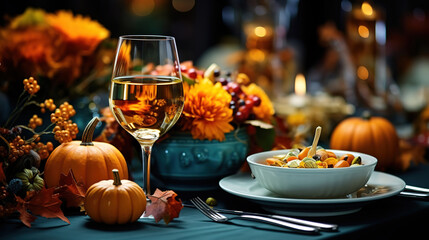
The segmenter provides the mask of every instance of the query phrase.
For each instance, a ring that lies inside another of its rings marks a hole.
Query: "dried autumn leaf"
[[[20,219],[27,227],[31,227],[31,223],[36,219],[36,215],[42,216],[48,218],[59,218],[64,221],[70,224],[70,222],[64,215],[60,207],[62,203],[58,195],[54,193],[54,188],[47,189],[43,187],[39,192],[32,191],[23,199],[16,195],[17,203],[17,210],[20,214]],[[33,214],[35,215],[29,214],[28,210]]]
[[[151,204],[146,207],[145,216],[149,216],[152,215],[157,223],[162,219],[164,219],[164,222],[167,224],[175,218],[179,217],[180,212],[183,207],[181,200],[176,198],[177,194],[172,190],[162,191],[157,188],[153,195],[148,195],[149,199],[151,200]]]
[[[65,222],[70,223],[70,222],[64,215],[60,207],[61,207],[62,202],[59,198],[59,194],[54,194],[54,188],[45,189],[47,188],[43,188],[35,195],[34,195],[28,203],[28,208],[33,214],[41,216],[48,218],[59,218]]]
[[[71,169],[70,168],[69,174],[65,175],[61,173],[59,183],[59,187],[55,188],[55,193],[58,193],[61,200],[65,202],[67,207],[80,207],[83,205],[85,196],[85,190],[82,184],[77,183],[73,173]]]
[[[18,196],[16,197],[17,203],[16,209],[20,214],[20,219],[23,224],[30,228],[31,227],[31,223],[37,218],[35,216],[30,214],[27,210],[27,208],[25,200],[24,200]]]
[[[178,201],[176,198],[177,194],[176,193],[174,197],[167,198],[168,202],[167,206],[168,206],[169,217],[168,222],[167,221],[165,217],[164,216],[164,220],[166,223],[170,222],[172,219],[180,217],[179,216],[180,212],[183,207],[181,200]]]

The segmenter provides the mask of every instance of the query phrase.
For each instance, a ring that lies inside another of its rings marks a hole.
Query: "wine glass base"
[[[152,215],[148,216],[143,215],[146,213],[143,213],[140,217],[140,219],[154,219],[154,217]]]
[[[152,146],[159,137],[160,135],[160,131],[157,129],[138,129],[137,131],[131,132],[131,133],[142,146]]]

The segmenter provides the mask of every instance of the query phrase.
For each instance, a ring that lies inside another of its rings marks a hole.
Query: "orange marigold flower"
[[[250,85],[246,86],[242,86],[242,89],[245,94],[249,96],[250,95],[254,95],[258,96],[261,100],[261,104],[257,107],[253,107],[253,111],[258,119],[259,119],[266,122],[270,122],[270,118],[274,115],[275,112],[272,103],[267,95],[264,90],[252,82]]]
[[[183,112],[184,116],[190,120],[192,124],[188,124],[185,130],[191,130],[192,138],[204,140],[203,139],[223,141],[225,138],[225,134],[233,130],[233,126],[229,124],[233,120],[232,111],[229,107],[231,97],[226,90],[225,91],[220,83],[213,84],[209,79],[202,79],[200,82],[185,88],[185,102]]]
[[[81,15],[74,16],[71,12],[67,11],[59,11],[55,14],[47,14],[46,17],[48,23],[57,30],[62,33],[65,37],[65,41],[69,43],[75,47],[79,50],[82,51],[81,55],[88,55],[92,53],[96,48],[101,41],[109,37],[110,32],[99,23]]]

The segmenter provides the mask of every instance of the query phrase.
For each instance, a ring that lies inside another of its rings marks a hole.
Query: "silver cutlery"
[[[219,209],[215,209],[216,212],[222,213],[238,215],[242,214],[251,215],[273,218],[278,219],[289,222],[298,224],[312,227],[316,228],[321,231],[336,231],[338,230],[338,226],[337,224],[333,224],[323,223],[306,220],[290,217],[279,215],[264,214],[262,213],[247,212],[235,210]]]
[[[418,187],[416,186],[406,185],[405,188],[405,190],[415,191],[418,192],[429,193],[429,189],[427,188]]]
[[[409,185],[406,185],[404,189],[404,190],[399,193],[399,196],[416,198],[429,199],[429,189],[427,188],[418,187]]]
[[[320,231],[336,231],[338,230],[338,226],[337,224],[333,224],[323,223],[312,221],[300,219],[292,217],[289,217],[281,215],[275,215],[260,213],[242,211],[238,210],[221,209],[217,208],[215,209],[211,208],[215,211],[219,213],[231,214],[236,215],[254,215],[264,217],[279,219],[285,221],[297,224],[302,225],[308,226],[316,228]],[[194,207],[196,206],[184,204],[184,206],[189,207]]]
[[[290,229],[297,231],[301,233],[314,234],[318,234],[318,228],[307,226],[297,224],[289,222],[283,221],[279,219],[270,218],[258,215],[242,214],[232,218],[228,218],[209,207],[207,204],[198,197],[197,197],[190,200],[193,205],[201,212],[206,216],[212,220],[216,222],[226,222],[232,219],[244,219],[246,220],[262,222],[282,227]]]

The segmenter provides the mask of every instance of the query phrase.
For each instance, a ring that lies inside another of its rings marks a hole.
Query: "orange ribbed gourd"
[[[113,180],[103,180],[90,186],[86,193],[84,205],[87,214],[96,222],[108,224],[122,224],[131,223],[137,221],[146,209],[146,197],[144,192],[141,187],[134,182],[127,180],[120,180],[119,172],[116,169],[112,170],[114,178]]]
[[[331,149],[347,150],[365,153],[373,156],[378,159],[377,167],[376,168],[380,170],[385,170],[394,166],[399,157],[399,138],[393,125],[386,119],[382,117],[371,116],[369,113],[364,113],[364,117],[352,117],[344,120],[338,124],[331,135],[330,144]]]
[[[77,182],[82,184],[86,189],[93,184],[102,180],[113,179],[112,169],[118,169],[119,173],[123,178],[128,179],[128,173],[127,164],[122,154],[117,148],[110,144],[102,142],[93,142],[92,139],[95,128],[100,119],[94,117],[88,124],[83,132],[82,141],[73,141],[61,144],[51,154],[46,162],[44,173],[44,179],[48,188],[58,186],[61,173],[67,175],[71,169]]]

